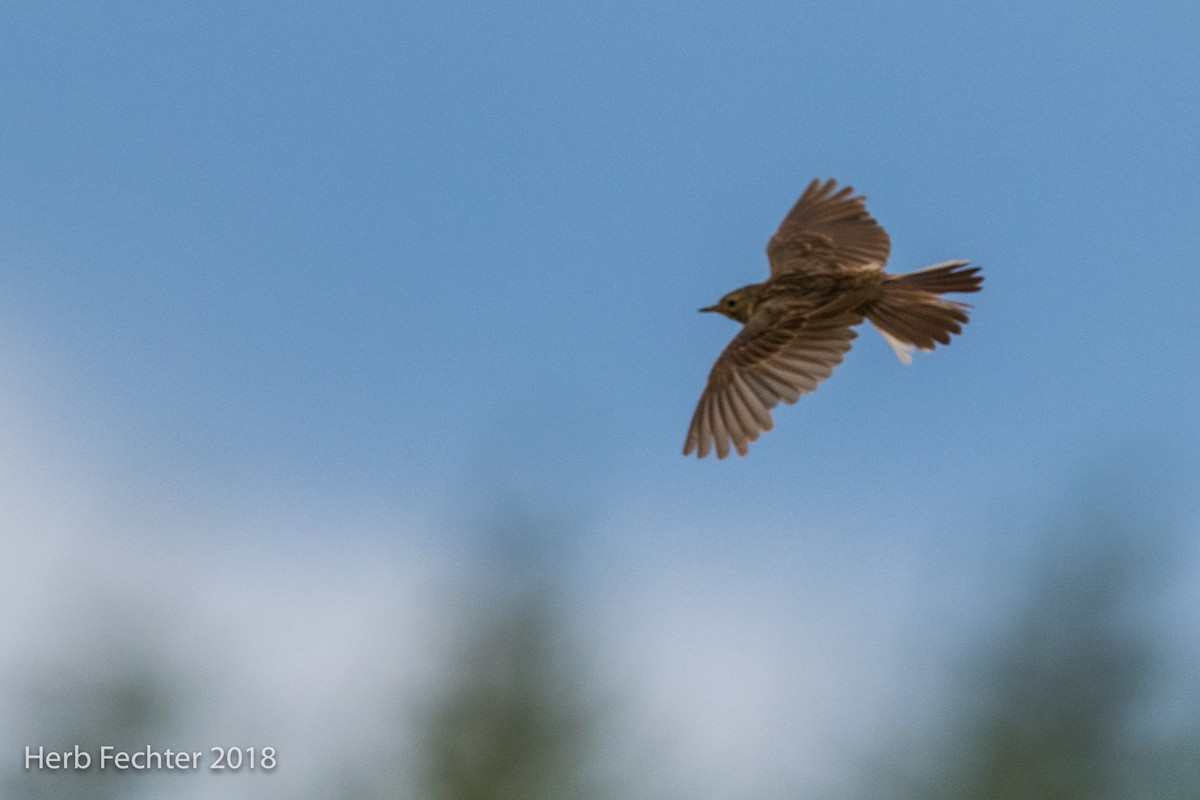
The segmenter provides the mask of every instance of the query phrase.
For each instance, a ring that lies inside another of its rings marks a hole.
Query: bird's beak
[[[708,307],[700,308],[699,311],[702,312],[715,312],[718,310],[716,306],[710,306]]]

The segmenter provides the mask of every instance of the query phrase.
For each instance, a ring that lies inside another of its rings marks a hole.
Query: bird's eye
[[[726,303],[727,307],[732,308],[736,305],[736,301],[734,299],[730,299],[726,301]]]

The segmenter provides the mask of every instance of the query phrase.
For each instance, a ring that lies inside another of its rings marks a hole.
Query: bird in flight
[[[899,276],[883,271],[891,250],[889,235],[866,210],[864,197],[832,180],[811,182],[767,245],[770,275],[767,281],[736,289],[702,312],[718,312],[744,325],[716,360],[689,426],[683,452],[703,458],[714,450],[721,460],[733,450],[745,456],[749,443],[774,426],[770,410],[781,401],[791,404],[820,385],[843,359],[857,333],[853,328],[865,319],[878,329],[903,363],[911,363],[912,350],[932,351],[937,343],[946,345],[968,320],[968,304],[941,297],[946,293],[979,292],[984,277],[966,261],[951,261]]]

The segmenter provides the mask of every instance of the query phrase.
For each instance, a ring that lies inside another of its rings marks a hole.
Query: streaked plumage
[[[745,456],[749,443],[773,426],[770,410],[781,401],[793,404],[801,395],[813,391],[843,359],[857,334],[853,327],[867,319],[881,332],[903,362],[909,363],[911,349],[932,350],[936,344],[947,344],[968,320],[967,304],[942,298],[944,292],[978,292],[984,277],[966,261],[948,262],[901,276],[883,272],[890,253],[890,238],[866,210],[865,198],[831,180],[811,183],[767,244],[771,275],[766,282],[739,288],[703,311],[715,311],[743,323],[743,327],[717,359],[694,414],[682,452],[703,458],[715,449],[718,458],[725,458],[733,449]]]

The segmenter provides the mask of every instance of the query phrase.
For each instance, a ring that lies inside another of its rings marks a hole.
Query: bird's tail
[[[952,261],[903,275],[888,276],[880,288],[880,297],[867,309],[867,317],[893,348],[902,362],[911,364],[911,353],[914,348],[926,351],[934,350],[935,344],[949,344],[952,334],[957,334],[968,321],[969,304],[946,299],[939,295],[952,292],[966,293],[979,291],[983,280],[979,267],[970,267],[967,261]]]

